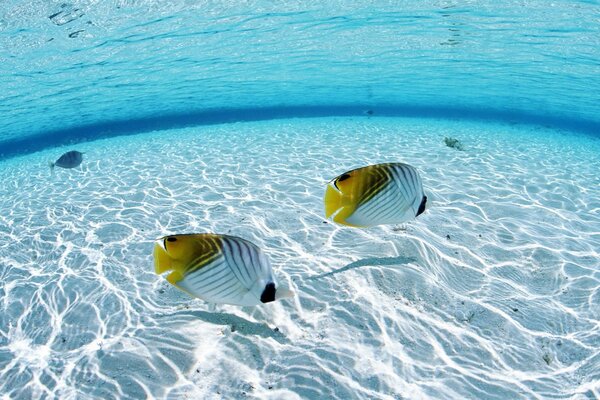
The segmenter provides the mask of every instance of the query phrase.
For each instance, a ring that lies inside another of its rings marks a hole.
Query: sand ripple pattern
[[[367,117],[352,119],[286,120],[193,128],[97,141],[78,146],[87,155],[82,170],[58,170],[52,179],[46,164],[64,149],[56,149],[6,161],[0,167],[0,234],[0,393],[12,398],[111,399],[166,398],[345,399],[506,398],[593,398],[600,395],[600,269],[600,140],[539,128]],[[297,299],[255,308],[219,306],[214,310],[169,286],[152,272],[152,240],[164,234],[211,231],[238,235],[255,242],[267,252],[280,279],[294,286]],[[405,161],[420,169],[431,208],[414,223],[401,227],[380,227],[364,230],[339,227],[323,221],[322,198],[327,180],[348,169],[368,163]],[[467,150],[457,151],[442,144],[445,135],[460,138]]]

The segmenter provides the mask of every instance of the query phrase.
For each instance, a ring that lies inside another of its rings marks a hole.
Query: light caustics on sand
[[[0,260],[0,392],[13,397],[106,398],[168,397],[173,398],[384,398],[592,398],[598,395],[600,277],[597,270],[600,244],[600,143],[595,138],[530,127],[409,119],[361,118],[289,120],[199,127],[90,142],[77,147],[87,155],[80,169],[48,171],[47,162],[70,148],[48,150],[4,161],[1,169]],[[215,310],[175,289],[153,273],[152,254],[153,239],[177,232],[216,232],[243,237],[265,250],[280,281],[296,289],[295,299],[252,308],[220,306]],[[402,227],[386,226],[359,231],[325,222],[321,203],[328,179],[360,165],[398,161],[409,163],[420,170],[429,207],[418,219]],[[458,151],[443,144],[445,136],[460,138],[465,151]]]

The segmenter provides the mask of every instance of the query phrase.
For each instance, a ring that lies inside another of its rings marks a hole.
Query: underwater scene
[[[383,0],[270,2],[263,0],[234,1],[146,0],[76,1],[4,0],[0,6],[0,395],[1,399],[600,399],[600,3],[596,1],[387,1]]]

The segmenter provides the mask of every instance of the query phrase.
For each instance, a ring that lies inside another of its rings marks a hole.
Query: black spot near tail
[[[426,208],[427,196],[423,196],[423,197],[418,210],[416,214],[416,216],[418,216],[424,212]]]
[[[271,302],[275,300],[275,295],[276,289],[275,284],[271,282],[266,285],[260,299],[262,303],[266,303]]]

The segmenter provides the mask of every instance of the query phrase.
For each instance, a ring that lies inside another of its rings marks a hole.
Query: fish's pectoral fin
[[[184,277],[182,273],[178,271],[172,271],[167,277],[167,281],[172,284],[176,286],[177,286],[177,282],[181,281],[183,278]]]

